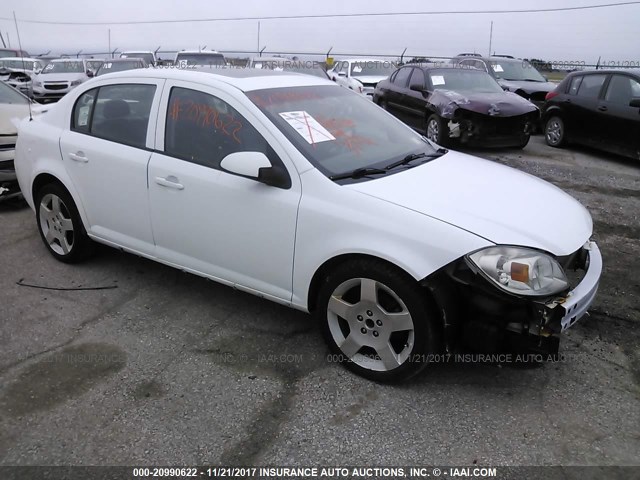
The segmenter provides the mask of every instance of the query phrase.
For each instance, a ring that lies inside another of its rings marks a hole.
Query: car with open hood
[[[378,59],[373,59],[361,58],[359,59],[353,59],[339,60],[334,63],[333,68],[328,71],[329,78],[340,85],[362,94],[372,99],[375,88],[379,82],[389,77],[396,67],[392,62]]]
[[[424,132],[429,139],[443,147],[455,143],[473,146],[485,146],[525,148],[539,116],[539,111],[536,106],[514,93],[506,92],[486,73],[476,69],[462,68],[445,68],[428,65],[409,65],[401,67],[390,78],[379,83],[374,95],[374,102],[417,130]]]
[[[550,183],[506,166],[439,147],[362,96],[318,77],[255,69],[157,70],[130,70],[92,79],[67,95],[44,116],[21,124],[16,152],[16,170],[25,198],[32,209],[45,248],[58,260],[71,263],[86,259],[96,241],[316,315],[335,359],[359,374],[378,381],[397,381],[415,374],[428,364],[432,354],[449,351],[472,339],[476,348],[490,348],[509,338],[537,351],[558,352],[560,334],[580,319],[594,299],[603,265],[598,247],[592,240],[592,220],[585,207]]]
[[[456,66],[479,69],[489,74],[507,91],[515,93],[535,104],[538,108],[542,108],[547,94],[555,89],[557,84],[551,82],[537,70],[533,64],[526,60],[518,59],[508,55],[499,55],[484,57],[478,54],[460,54],[450,62]]]
[[[44,68],[33,80],[33,98],[41,102],[50,101],[57,101],[76,87],[94,76],[102,61],[81,59],[55,59],[48,63]]]
[[[40,59],[34,58],[24,58],[7,57],[5,58],[0,58],[0,80],[15,88],[28,96],[32,96],[32,80],[34,76],[40,73],[45,66],[46,62]]]

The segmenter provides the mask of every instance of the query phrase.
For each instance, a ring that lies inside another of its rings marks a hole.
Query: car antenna
[[[24,58],[24,53],[22,49],[20,37],[15,11],[13,11],[14,22],[15,24],[18,41],[23,68],[26,72],[26,66]],[[31,105],[31,99],[30,97],[28,102],[29,114],[29,120],[32,121],[33,119]],[[33,85],[33,79],[31,79],[32,81],[32,87]]]

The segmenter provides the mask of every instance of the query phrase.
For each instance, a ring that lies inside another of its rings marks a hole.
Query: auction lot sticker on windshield
[[[321,125],[321,124],[305,111],[295,111],[291,112],[282,112],[279,114],[289,125],[295,129],[297,133],[301,136],[310,144],[312,144],[335,140],[335,137]]]
[[[494,71],[500,73],[500,72],[504,72],[504,70],[502,66],[498,64],[496,64],[492,66],[492,67]]]
[[[431,76],[431,80],[433,85],[435,86],[440,85],[445,85],[445,81],[444,76],[434,75],[436,76]]]

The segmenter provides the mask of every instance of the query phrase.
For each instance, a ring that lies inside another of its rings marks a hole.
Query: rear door
[[[291,301],[294,245],[298,206],[301,194],[300,178],[285,151],[246,105],[220,89],[181,81],[168,81],[161,104],[157,132],[157,151],[152,155],[148,172],[150,211],[158,257],[169,263],[252,292],[259,292],[275,300],[286,302]],[[229,173],[221,169],[220,163],[227,154],[243,151],[258,151],[267,155],[272,164],[282,166],[290,173],[291,187],[287,189],[268,186],[252,179]]]
[[[607,84],[605,93],[597,108],[598,124],[602,130],[602,136],[603,148],[612,152],[637,158],[640,154],[640,109],[628,105],[633,98],[640,98],[640,82],[630,75],[620,74],[613,74]]]
[[[569,123],[569,127],[570,136],[586,144],[598,145],[602,142],[603,136],[602,129],[603,131],[602,119],[597,110],[608,75],[603,73],[601,74],[585,74],[577,89],[577,93],[573,96],[569,95],[563,104],[563,108],[568,114],[565,123]]]
[[[97,87],[82,94],[75,103],[69,128],[62,133],[60,143],[62,157],[75,188],[80,194],[80,200],[88,218],[88,231],[105,240],[144,254],[152,255],[154,251],[153,239],[149,217],[149,208],[147,190],[147,167],[154,144],[154,129],[161,91],[164,80],[147,79],[138,81],[129,80]]]

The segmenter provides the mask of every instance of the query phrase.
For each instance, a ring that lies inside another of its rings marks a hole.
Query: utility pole
[[[260,50],[260,30],[261,26],[260,21],[258,21],[257,30],[257,51],[259,54]]]
[[[491,21],[490,34],[489,51],[489,56],[493,55],[492,54],[492,45],[493,27],[493,21]]]
[[[111,52],[111,32],[109,27],[108,32],[108,51]],[[113,56],[112,57],[113,59]]]

